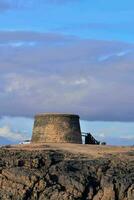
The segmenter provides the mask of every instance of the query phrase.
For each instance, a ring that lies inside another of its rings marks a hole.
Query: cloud
[[[103,139],[104,137],[105,139],[105,134],[103,133],[101,133],[97,136]]]
[[[16,141],[20,141],[18,140],[23,141],[24,139],[24,138],[22,134],[20,133],[14,132],[9,128],[11,127],[5,126],[4,127],[0,127],[0,137],[5,138],[9,140]]]
[[[112,58],[119,57],[123,57],[128,54],[131,53],[131,50],[127,49],[128,50],[118,52],[116,53],[111,54],[107,55],[109,54],[101,56],[100,56],[98,60],[101,62],[101,61],[105,61],[111,59]],[[134,50],[133,49],[133,51],[134,51]]]
[[[130,135],[125,135],[127,136],[121,136],[120,138],[122,139],[133,140],[134,143],[134,136]]]
[[[0,47],[0,78],[1,82],[0,89],[0,103],[1,107],[0,112],[0,116],[8,115],[13,116],[27,116],[31,117],[38,112],[69,112],[81,114],[80,115],[82,119],[93,120],[134,121],[134,110],[133,106],[134,96],[133,92],[134,52],[134,45],[132,44],[113,41],[94,40],[82,39],[64,35],[51,33],[46,33],[24,32],[22,31],[10,32],[0,32],[0,43],[5,44]],[[17,42],[21,42],[26,45],[8,45]],[[34,45],[29,45],[29,42],[34,42]],[[99,59],[103,57],[107,59]]]
[[[53,45],[62,44],[66,42],[72,42],[78,39],[73,36],[65,36],[61,34],[57,33],[46,33],[30,31],[0,31],[0,46],[13,46],[17,47],[24,46],[28,46],[29,44],[33,46],[41,43],[46,45],[49,44]]]
[[[14,117],[2,117],[0,120],[0,145],[9,144],[13,144],[18,143],[20,142],[31,138],[33,125],[34,121],[32,118]]]

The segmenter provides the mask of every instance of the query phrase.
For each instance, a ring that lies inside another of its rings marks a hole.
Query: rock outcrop
[[[88,133],[86,134],[85,135],[85,144],[92,144],[99,145],[101,143],[95,139],[92,135],[93,134]]]
[[[78,152],[77,154],[73,152],[73,153],[63,149],[53,148],[47,148],[47,146],[43,148],[36,150],[25,148],[25,149],[17,147],[18,148],[0,148],[0,199],[3,200],[134,200],[134,148],[131,151],[119,153],[106,153],[106,150],[103,155],[97,156],[90,155],[90,153],[86,154]],[[90,145],[86,148],[90,151]],[[103,148],[102,146],[97,148]]]

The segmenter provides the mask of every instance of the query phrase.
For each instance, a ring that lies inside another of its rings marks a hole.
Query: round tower
[[[45,142],[46,143],[77,143],[81,144],[82,143],[81,132],[80,128],[79,117],[78,115],[68,114],[49,113],[45,113],[47,114],[39,114],[35,116],[34,127],[33,129],[32,142],[37,143]]]

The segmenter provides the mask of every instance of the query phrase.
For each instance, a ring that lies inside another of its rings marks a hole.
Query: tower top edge
[[[79,115],[70,113],[39,113],[35,115],[35,117],[39,117],[52,116],[66,117],[75,117],[80,118]]]

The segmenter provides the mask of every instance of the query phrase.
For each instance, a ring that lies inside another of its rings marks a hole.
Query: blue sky
[[[31,137],[34,114],[38,112],[67,112],[76,113],[81,116],[81,126],[83,131],[92,132],[94,136],[101,140],[106,141],[110,144],[130,145],[134,144],[134,108],[133,104],[134,100],[134,79],[133,75],[134,69],[134,2],[131,0],[114,1],[98,0],[90,1],[86,0],[82,1],[74,0],[26,0],[0,0],[0,78],[1,82],[0,87],[0,103],[1,107],[0,112],[0,143],[13,142],[17,142]]]

